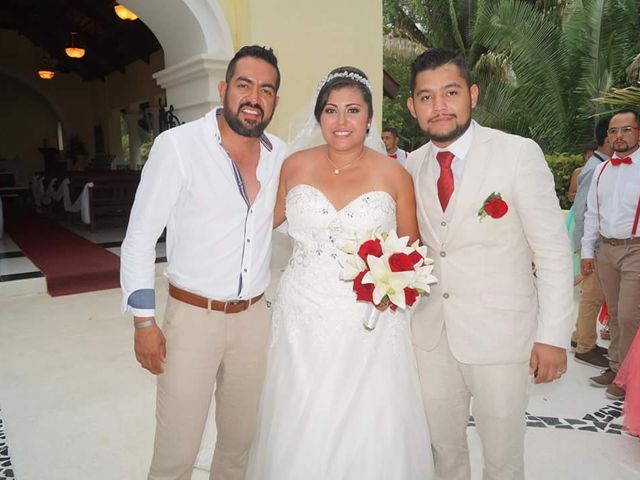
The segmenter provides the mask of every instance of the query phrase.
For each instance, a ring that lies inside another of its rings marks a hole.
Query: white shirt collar
[[[457,139],[452,143],[446,147],[442,148],[438,147],[434,144],[435,152],[436,154],[441,151],[448,151],[453,153],[455,157],[460,159],[464,159],[470,150],[473,141],[475,130],[475,126],[476,122],[472,120],[469,126],[462,136]]]

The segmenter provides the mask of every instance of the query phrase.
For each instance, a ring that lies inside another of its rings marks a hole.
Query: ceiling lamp
[[[85,49],[77,46],[75,42],[75,38],[76,32],[71,32],[71,41],[69,47],[65,48],[65,52],[69,57],[74,58],[80,58],[84,57],[85,53]]]
[[[44,80],[49,80],[54,79],[55,73],[52,67],[52,63],[50,58],[45,53],[41,60],[40,65],[37,71],[40,78]]]
[[[116,14],[120,19],[125,20],[133,21],[137,19],[138,19],[137,15],[130,10],[126,7],[117,3],[114,5],[114,9]]]
[[[52,70],[42,69],[38,69],[38,74],[40,78],[46,80],[50,80],[54,78],[55,74],[56,73]]]

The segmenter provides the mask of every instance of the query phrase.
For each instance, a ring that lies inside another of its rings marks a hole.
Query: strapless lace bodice
[[[282,277],[276,298],[273,317],[273,342],[283,331],[291,342],[297,343],[298,333],[314,338],[316,346],[330,348],[334,336],[347,334],[358,336],[365,332],[361,324],[365,314],[366,303],[356,301],[351,282],[340,281],[341,262],[346,256],[341,247],[355,236],[356,232],[364,232],[379,228],[386,230],[395,228],[396,208],[394,199],[386,191],[372,191],[361,194],[341,209],[336,209],[321,191],[311,185],[299,184],[289,191],[286,200],[288,231],[294,242],[292,257]],[[385,328],[385,341],[392,342],[404,333],[409,327],[405,315],[399,315]]]
[[[298,184],[289,191],[286,200],[286,212],[289,234],[294,240],[293,254],[290,262],[290,266],[321,268],[327,275],[329,270],[339,271],[341,258],[344,254],[340,248],[345,242],[353,239],[355,233],[376,229],[389,230],[395,228],[396,214],[395,200],[386,191],[371,191],[359,195],[338,211],[324,194],[315,187],[304,184]]]

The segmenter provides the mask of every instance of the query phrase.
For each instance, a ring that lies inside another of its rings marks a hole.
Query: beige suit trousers
[[[597,318],[604,301],[604,295],[598,275],[593,273],[584,277],[581,283],[581,294],[576,322],[575,330],[572,340],[577,342],[576,353],[587,353],[595,347],[597,339]]]
[[[430,431],[436,475],[433,480],[470,480],[470,463],[466,431],[469,418],[471,398],[473,398],[473,414],[482,445],[484,457],[483,480],[519,480],[524,478],[524,439],[526,428],[526,410],[530,380],[528,373],[528,362],[512,364],[480,365],[463,364],[457,361],[450,351],[446,332],[444,328],[441,337],[434,350],[428,351],[415,347],[424,404]]]
[[[254,435],[258,404],[264,376],[271,315],[264,298],[244,312],[231,314],[195,307],[169,297],[163,327],[167,343],[167,362],[157,380],[156,429],[154,452],[148,480],[189,480],[199,449],[212,396],[215,387],[217,438],[210,475],[211,480],[243,480],[250,446]]]
[[[640,273],[640,244],[615,246],[602,242],[596,254],[596,269],[601,282],[608,308],[609,316],[609,328],[611,339],[609,350],[610,367],[615,373],[626,356],[640,324]]]

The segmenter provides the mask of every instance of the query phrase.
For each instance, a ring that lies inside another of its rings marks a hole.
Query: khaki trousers
[[[212,396],[215,387],[217,438],[210,475],[211,480],[243,480],[250,446],[254,435],[258,404],[264,376],[271,315],[263,298],[244,312],[231,314],[195,307],[169,297],[163,327],[166,338],[167,358],[163,373],[157,378],[156,432],[153,457],[148,480],[189,480],[199,449]]]
[[[466,431],[469,418],[471,397],[473,397],[473,414],[482,445],[484,459],[483,480],[519,480],[524,478],[524,440],[526,428],[526,410],[530,380],[528,373],[528,362],[514,364],[484,365],[462,364],[455,359],[449,348],[447,335],[444,330],[435,350],[427,351],[415,348],[425,410],[430,430],[435,469],[435,480],[470,480],[470,463]]]
[[[600,281],[597,274],[594,273],[584,277],[581,283],[581,293],[575,329],[572,339],[577,342],[576,353],[585,353],[591,350],[595,347],[597,339],[597,318],[604,301],[604,295]]]
[[[638,306],[640,302],[640,244],[615,246],[602,242],[596,253],[596,269],[601,282],[607,304],[610,318],[609,329],[611,338],[609,350],[610,367],[614,372],[618,371],[620,365],[624,360],[640,324],[640,310]]]

